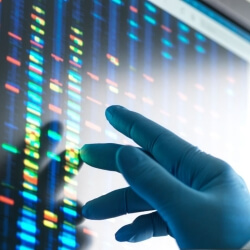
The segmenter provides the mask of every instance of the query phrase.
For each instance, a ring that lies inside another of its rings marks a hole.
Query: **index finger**
[[[160,163],[165,166],[171,166],[177,164],[184,154],[190,150],[198,150],[193,146],[170,131],[158,124],[135,112],[130,111],[125,108],[121,106],[111,106],[106,109],[106,118],[114,128],[123,134],[132,139],[145,150],[152,154],[155,159]]]

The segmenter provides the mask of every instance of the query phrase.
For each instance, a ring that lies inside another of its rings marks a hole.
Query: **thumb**
[[[187,208],[190,206],[186,206],[191,200],[195,200],[198,192],[190,188],[171,175],[170,173],[154,160],[137,148],[129,146],[123,146],[116,152],[116,162],[119,170],[134,191],[154,208],[158,211],[158,212],[166,222],[172,221],[174,224],[176,219],[188,215],[183,212],[183,206],[187,207],[185,210],[188,214]]]

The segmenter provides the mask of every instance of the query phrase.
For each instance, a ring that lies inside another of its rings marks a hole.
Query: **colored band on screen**
[[[43,97],[43,87],[44,81],[43,77],[44,71],[43,69],[44,65],[43,49],[45,30],[44,12],[45,13],[42,6],[33,5],[32,7],[30,31],[30,46],[28,52],[29,61],[27,65],[27,74],[28,78],[27,89],[26,113],[25,117],[26,121],[25,149],[24,150],[25,158],[23,162],[23,190],[18,193],[21,195],[23,202],[23,206],[20,219],[17,222],[18,231],[17,232],[17,236],[20,240],[20,247],[26,246],[27,244],[31,247],[35,247],[37,240],[37,235],[39,231],[37,228],[36,214],[38,198],[38,177],[40,153],[39,152],[40,147],[41,125],[42,121],[41,121]]]

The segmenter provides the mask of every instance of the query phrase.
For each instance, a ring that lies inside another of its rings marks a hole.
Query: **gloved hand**
[[[111,144],[92,144],[84,145],[81,151],[82,160],[88,164],[97,168],[120,172],[124,177],[130,186],[122,189],[117,190],[86,203],[82,210],[83,216],[90,219],[105,219],[129,213],[154,210],[152,213],[139,216],[132,224],[122,227],[116,234],[116,240],[121,241],[139,242],[151,237],[169,235],[175,238],[180,248],[240,248],[250,240],[250,197],[249,192],[244,182],[227,163],[203,152],[166,129],[137,113],[128,110],[120,106],[111,106],[106,111],[106,117],[113,127],[136,142],[141,148]]]

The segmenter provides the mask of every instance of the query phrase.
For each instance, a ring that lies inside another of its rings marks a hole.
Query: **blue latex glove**
[[[250,197],[249,192],[244,182],[227,163],[201,151],[166,129],[137,113],[128,110],[120,106],[111,106],[106,111],[106,117],[113,127],[136,142],[142,149],[114,144],[92,144],[84,145],[81,151],[82,160],[92,166],[102,169],[120,172],[124,177],[130,186],[122,189],[117,190],[86,203],[82,210],[84,217],[91,219],[102,219],[114,217],[128,213],[153,210],[152,213],[139,216],[132,224],[122,227],[116,234],[116,240],[123,241],[138,242],[156,236],[170,235],[175,238],[180,248],[241,248],[250,238]]]

